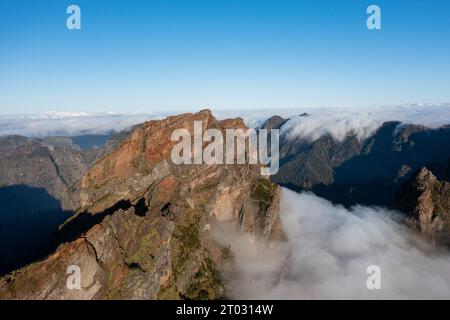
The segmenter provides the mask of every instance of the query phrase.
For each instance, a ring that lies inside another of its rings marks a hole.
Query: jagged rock
[[[169,158],[174,143],[170,138],[174,129],[184,128],[193,131],[193,120],[202,121],[205,129],[246,128],[241,119],[216,120],[208,109],[194,114],[185,114],[156,121],[147,122],[135,128],[129,136],[111,153],[99,159],[71,191],[73,198],[78,192],[77,213],[59,228],[56,238],[59,244],[54,253],[44,260],[32,264],[0,279],[0,298],[13,299],[216,299],[227,296],[223,275],[232,268],[232,255],[227,248],[216,243],[211,234],[211,225],[225,223],[234,225],[236,232],[248,232],[258,239],[283,239],[279,211],[280,188],[260,175],[260,165],[174,165]],[[81,270],[81,290],[71,290],[66,287],[67,267],[77,265]]]
[[[424,167],[414,174],[409,181],[401,187],[396,196],[393,207],[407,213],[407,224],[421,233],[423,237],[436,244],[438,244],[450,246],[450,183],[440,181],[426,168]]]

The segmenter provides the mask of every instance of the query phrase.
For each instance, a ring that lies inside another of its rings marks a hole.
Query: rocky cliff
[[[171,298],[204,299],[215,299],[227,296],[224,274],[233,270],[233,252],[215,241],[211,231],[216,225],[225,224],[234,226],[236,232],[248,232],[258,239],[282,239],[279,212],[280,188],[261,176],[259,165],[174,165],[169,158],[174,143],[170,139],[173,130],[181,128],[189,129],[192,134],[194,121],[202,121],[204,129],[215,128],[223,131],[227,128],[245,127],[241,119],[218,121],[206,110],[195,114],[184,114],[157,121],[151,121],[139,126],[111,153],[98,160],[71,191],[78,209],[76,214],[61,226],[56,238],[59,244],[54,252],[45,259],[11,273],[0,280],[0,298],[27,299],[167,299]],[[66,282],[69,275],[66,271],[69,266],[78,266],[81,272],[81,289],[68,289]]]
[[[401,187],[396,196],[394,203],[395,208],[407,213],[407,224],[413,228],[419,231],[424,238],[436,244],[450,246],[450,183],[444,181],[440,181],[426,168],[424,167],[414,174],[409,181]]]

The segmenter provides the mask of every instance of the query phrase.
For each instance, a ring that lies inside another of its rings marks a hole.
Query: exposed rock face
[[[450,246],[450,184],[446,182],[441,182],[435,177],[431,171],[424,167],[413,175],[409,181],[399,190],[394,203],[394,207],[408,214],[407,224],[420,232],[423,237],[436,244],[438,244]]]
[[[195,114],[185,114],[158,121],[150,121],[138,127],[110,154],[98,160],[81,180],[81,184],[71,190],[79,208],[77,214],[60,227],[57,237],[60,244],[54,253],[44,260],[30,265],[11,274],[0,280],[0,298],[33,299],[166,299],[170,298],[215,299],[227,296],[222,275],[232,269],[232,252],[214,242],[210,231],[212,225],[223,223],[233,224],[238,232],[248,232],[262,238],[277,239],[282,238],[279,213],[279,188],[268,180],[260,176],[260,166],[254,165],[176,165],[170,161],[171,148],[178,142],[172,142],[170,138],[174,129],[185,128],[193,132],[194,121],[202,121],[204,129],[213,128],[219,129],[245,127],[241,119],[218,121],[206,110]],[[71,290],[66,287],[67,269],[71,265],[78,265],[81,271],[81,290]]]

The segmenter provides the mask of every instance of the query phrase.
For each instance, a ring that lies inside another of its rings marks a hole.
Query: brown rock
[[[180,298],[199,299],[217,299],[226,296],[223,271],[232,267],[232,255],[214,241],[210,233],[210,225],[214,223],[230,223],[236,225],[236,229],[269,239],[281,239],[282,235],[279,219],[279,187],[260,176],[260,165],[176,165],[171,162],[170,155],[174,143],[170,139],[173,130],[184,127],[192,132],[194,120],[203,121],[204,129],[217,128],[221,130],[234,127],[245,128],[241,119],[217,121],[207,109],[198,113],[175,116],[162,120],[147,122],[137,128],[110,154],[98,160],[82,179],[80,185],[72,190],[79,208],[77,214],[60,227],[58,237],[60,244],[54,253],[44,260],[30,265],[0,279],[0,299],[176,299]],[[77,265],[81,268],[82,286],[81,290],[71,290],[66,287],[67,269],[70,265]]]
[[[435,177],[431,171],[424,167],[415,174],[412,177],[399,191],[394,202],[394,207],[402,211],[407,213],[407,224],[420,232],[423,237],[436,244],[450,245],[450,184],[446,182],[441,182]]]

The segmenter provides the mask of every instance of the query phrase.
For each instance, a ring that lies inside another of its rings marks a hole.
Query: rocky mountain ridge
[[[226,296],[225,275],[233,269],[233,255],[230,248],[215,241],[210,232],[215,226],[222,224],[233,225],[236,232],[251,233],[255,239],[282,239],[279,212],[280,188],[261,176],[258,165],[174,165],[169,158],[174,143],[169,138],[174,129],[185,128],[192,132],[194,120],[202,121],[204,128],[215,128],[221,130],[228,128],[245,127],[241,119],[217,121],[208,109],[194,114],[185,114],[161,120],[147,122],[137,128],[111,153],[100,158],[83,177],[80,184],[70,190],[77,208],[76,214],[60,227],[56,238],[59,244],[54,252],[45,259],[13,272],[0,280],[0,299],[161,299],[176,298],[199,299],[218,299]],[[81,269],[81,290],[71,290],[66,287],[67,268],[74,265]]]

